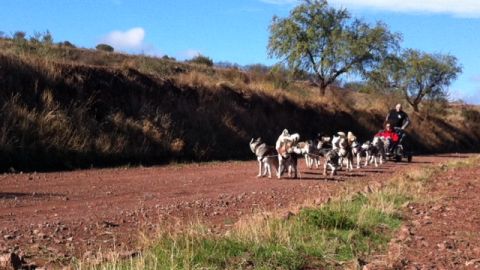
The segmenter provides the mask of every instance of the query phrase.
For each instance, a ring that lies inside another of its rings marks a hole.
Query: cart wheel
[[[409,163],[412,162],[413,157],[410,153],[407,158],[407,160]]]

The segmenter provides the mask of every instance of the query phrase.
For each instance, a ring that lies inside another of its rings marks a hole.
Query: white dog
[[[257,177],[265,177],[268,173],[268,177],[271,178],[271,168],[274,167],[278,172],[278,163],[277,154],[273,146],[268,146],[263,142],[261,138],[254,139],[252,138],[249,144],[251,151],[256,155],[259,166],[259,172]]]
[[[310,140],[306,142],[301,142],[296,145],[294,151],[295,152],[304,156],[306,165],[309,169],[312,169],[314,165],[318,169],[320,165],[320,158],[321,154],[312,140]]]
[[[367,141],[361,145],[361,152],[364,153],[365,153],[365,158],[364,167],[367,167],[372,155],[372,147],[373,147],[371,142],[369,141]]]
[[[348,137],[347,136],[344,132],[337,132],[337,136],[334,136],[332,140],[332,148],[333,150],[337,150],[337,154],[339,155],[338,163],[339,161],[339,169],[342,169],[343,163],[345,159],[347,162],[347,170],[352,170],[353,168],[352,156]],[[349,131],[349,135],[354,136]]]
[[[372,140],[371,148],[370,163],[374,162],[376,168],[378,166],[377,159],[381,165],[383,162],[385,158],[385,144],[384,140],[380,137],[374,137],[373,142]]]
[[[297,178],[297,159],[298,149],[295,147],[298,142],[300,138],[300,134],[292,134],[291,136],[286,128],[282,133],[277,140],[275,149],[277,150],[278,154],[278,162],[279,166],[277,172],[277,178],[280,179],[286,167],[288,170],[289,177],[292,177],[292,172],[294,178]]]

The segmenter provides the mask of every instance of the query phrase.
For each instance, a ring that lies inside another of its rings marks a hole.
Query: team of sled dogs
[[[277,178],[281,178],[283,173],[288,170],[288,177],[297,178],[297,161],[299,154],[304,156],[307,167],[311,169],[315,166],[318,170],[321,164],[321,160],[324,160],[323,170],[323,174],[326,175],[329,168],[332,176],[345,165],[347,170],[353,170],[354,159],[356,159],[356,168],[361,168],[361,157],[365,158],[363,166],[374,163],[377,168],[379,164],[383,164],[386,155],[385,150],[389,142],[381,137],[374,137],[372,141],[368,141],[362,144],[358,142],[356,136],[351,132],[346,133],[340,132],[331,137],[319,136],[315,139],[301,142],[299,133],[291,134],[286,128],[277,139],[275,146],[268,146],[261,138],[253,139],[249,143],[251,151],[256,155],[258,161],[259,169],[258,177],[272,176],[272,168],[276,168],[276,174]]]

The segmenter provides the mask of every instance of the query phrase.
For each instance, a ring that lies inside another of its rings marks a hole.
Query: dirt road
[[[480,212],[478,208],[480,204],[480,165],[470,168],[461,168],[453,169],[439,175],[430,181],[427,190],[429,198],[428,202],[411,204],[406,210],[406,223],[392,243],[389,254],[395,257],[390,265],[396,269],[480,269]],[[378,269],[385,269],[384,266]]]
[[[370,167],[348,172],[342,171],[334,178],[324,177],[318,169],[307,170],[303,160],[299,160],[300,179],[259,179],[255,177],[258,168],[256,162],[236,162],[178,165],[144,168],[97,169],[68,172],[25,174],[6,174],[0,176],[0,251],[20,250],[29,258],[40,265],[50,261],[67,261],[73,256],[80,258],[90,256],[99,250],[136,250],[140,230],[152,238],[160,224],[179,224],[199,220],[210,223],[213,230],[220,230],[231,225],[241,216],[260,211],[280,209],[299,204],[307,200],[323,201],[337,192],[348,182],[386,181],[394,174],[405,170],[432,165],[465,155],[416,156],[412,164],[390,162],[378,168]]]

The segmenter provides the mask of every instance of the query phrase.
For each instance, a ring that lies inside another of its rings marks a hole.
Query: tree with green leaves
[[[40,45],[38,44],[46,45],[50,46],[53,45],[53,37],[51,33],[50,33],[48,29],[47,31],[43,33],[39,32],[34,32],[33,36],[30,37],[30,42],[33,44]]]
[[[462,70],[461,66],[457,62],[457,58],[451,55],[437,54],[432,54],[412,49],[408,49],[399,55],[391,55],[387,57],[380,67],[370,73],[370,82],[380,88],[386,89],[390,91],[400,91],[404,96],[407,102],[411,105],[415,112],[419,112],[419,106],[425,99],[432,101],[445,100],[448,96],[448,87],[457,77]]]
[[[98,44],[95,48],[97,49],[95,50],[109,52],[114,52],[114,48],[111,46],[107,44]]]
[[[12,38],[14,40],[20,40],[25,41],[26,39],[26,32],[22,31],[17,31],[13,33]]]
[[[214,64],[212,59],[206,56],[200,54],[187,61],[189,62],[198,64],[205,65],[209,67],[212,67]]]
[[[270,57],[281,57],[291,69],[302,70],[314,75],[313,81],[319,88],[320,94],[324,95],[327,87],[336,81],[339,76],[349,73],[356,73],[362,75],[367,71],[372,69],[393,49],[397,49],[400,38],[398,34],[391,33],[386,25],[380,22],[372,26],[358,19],[353,19],[346,9],[336,9],[329,6],[326,0],[305,0],[300,5],[293,9],[287,18],[274,17],[270,29],[270,35],[268,47]]]

